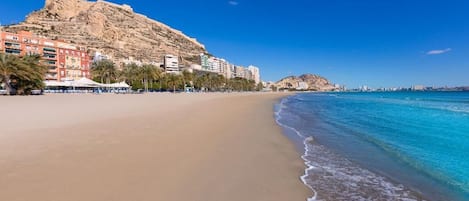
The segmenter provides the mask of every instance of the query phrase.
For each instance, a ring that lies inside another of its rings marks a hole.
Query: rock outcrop
[[[294,89],[299,90],[320,91],[330,91],[335,90],[335,87],[325,78],[317,75],[309,74],[303,74],[305,75],[297,76],[290,76],[282,79],[276,83],[277,88],[282,89]]]
[[[114,60],[118,60],[131,58],[145,62],[161,62],[164,55],[169,54],[177,55],[189,61],[197,57],[200,53],[206,53],[204,45],[176,30],[160,22],[150,19],[143,15],[134,13],[132,8],[127,5],[119,5],[112,3],[99,0],[95,2],[84,0],[46,0],[44,8],[28,15],[25,21],[19,24],[4,27],[4,31],[10,31],[15,32],[21,30],[27,30],[39,35],[54,39],[61,39],[88,48],[91,54],[98,52],[108,55]]]

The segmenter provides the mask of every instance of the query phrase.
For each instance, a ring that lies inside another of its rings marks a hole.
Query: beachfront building
[[[178,57],[173,55],[168,55],[164,56],[164,68],[166,73],[171,73],[175,74],[180,73],[179,62]]]
[[[421,85],[416,85],[412,86],[411,90],[412,88],[412,91],[421,91],[425,90],[425,86]]]
[[[93,59],[93,62],[96,62],[105,60],[109,60],[111,58],[107,55],[103,54],[100,52],[95,52]]]
[[[219,70],[218,74],[222,75],[226,78],[229,79],[234,78],[233,74],[234,70],[234,65],[230,63],[224,59],[220,59],[220,72]]]
[[[309,87],[308,83],[304,82],[299,82],[297,83],[298,87],[297,85],[296,90],[307,90]]]
[[[252,76],[252,80],[254,80],[256,84],[260,83],[261,79],[260,81],[260,72],[259,68],[252,65],[250,65],[249,67],[248,65],[248,70],[251,72]]]
[[[220,61],[219,59],[214,57],[210,57],[208,61],[209,63],[209,71],[212,72],[216,73],[220,73]]]
[[[231,63],[224,59],[209,56],[204,54],[200,54],[200,65],[198,65],[199,69],[193,69],[197,70],[209,72],[216,73],[223,76],[228,79],[235,78],[242,78],[250,80],[254,80],[256,84],[261,83],[260,76],[260,71],[258,67],[251,65],[246,68],[241,66],[237,66]]]
[[[86,78],[90,78],[90,58],[84,48],[58,40],[53,40],[43,37],[35,35],[33,33],[25,31],[21,31],[17,33],[0,32],[0,52],[21,56],[30,55],[41,55],[41,62],[49,68],[45,77],[46,80],[54,80],[59,81],[77,79],[85,77]]]
[[[197,64],[191,64],[190,67],[190,69],[198,71],[202,71],[202,66]]]
[[[82,78],[90,78],[90,66],[91,62],[90,58],[86,52],[84,48],[78,48],[75,46],[62,42],[57,42],[58,54],[57,56],[58,60],[58,73],[61,81],[66,80],[78,80]]]
[[[254,80],[253,77],[254,79],[252,71],[247,68],[244,68],[244,77],[242,77],[248,80]]]
[[[226,70],[225,71],[224,76],[228,79],[234,78],[234,71],[235,65],[232,64],[227,62],[226,66]]]
[[[209,58],[209,56],[204,54],[200,54],[200,58],[201,64],[200,62],[201,68],[201,70],[205,71],[209,71],[210,67]]]
[[[245,72],[246,72],[244,67],[240,66],[235,66],[234,75],[235,78],[245,78]]]

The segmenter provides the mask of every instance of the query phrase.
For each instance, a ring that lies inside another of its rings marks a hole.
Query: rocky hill
[[[113,60],[117,60],[131,58],[145,62],[160,62],[163,55],[168,54],[178,55],[188,60],[194,59],[198,54],[206,52],[204,45],[178,31],[160,22],[150,19],[143,15],[135,13],[131,7],[127,5],[119,5],[99,0],[95,2],[84,0],[46,0],[44,8],[28,15],[25,21],[19,24],[6,27],[3,30],[15,32],[21,30],[28,30],[36,34],[55,39],[61,39],[88,48],[91,54],[97,51],[103,54],[109,55]]]
[[[317,75],[309,74],[303,74],[305,75],[297,76],[290,76],[282,79],[276,83],[277,88],[282,89],[294,89],[301,90],[322,91],[331,91],[335,89],[335,87],[325,78]]]

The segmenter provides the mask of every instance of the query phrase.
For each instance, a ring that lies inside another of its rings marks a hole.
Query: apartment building
[[[34,35],[33,33],[25,31],[21,31],[17,33],[0,32],[0,52],[21,56],[37,54],[42,56],[41,62],[49,68],[45,77],[46,80],[55,80],[60,81],[78,79],[84,77],[90,78],[90,59],[84,48],[77,47],[77,46],[60,41],[48,39],[44,37]]]
[[[257,84],[261,82],[260,77],[260,72],[259,68],[252,65],[250,65],[249,67],[248,65],[248,70],[251,72],[252,76],[252,78],[255,82]]]
[[[166,73],[171,73],[175,74],[180,73],[179,65],[179,61],[177,56],[171,55],[165,55],[164,58],[164,68]]]

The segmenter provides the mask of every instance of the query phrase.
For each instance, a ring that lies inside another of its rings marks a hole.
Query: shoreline
[[[304,161],[306,165],[305,174],[302,179],[306,186],[310,187],[314,193],[312,200],[319,199],[339,199],[340,193],[330,191],[330,187],[336,188],[341,185],[337,181],[345,182],[344,178],[335,178],[338,180],[333,182],[335,173],[329,171],[329,168],[341,174],[352,176],[359,178],[364,176],[356,173],[364,173],[379,182],[375,184],[388,183],[391,187],[393,194],[385,195],[390,197],[397,196],[393,199],[397,199],[401,195],[403,199],[412,198],[409,200],[444,200],[445,195],[440,195],[436,196],[428,193],[428,189],[417,188],[416,183],[403,183],[404,181],[398,180],[390,176],[384,172],[376,171],[375,169],[364,166],[362,164],[354,162],[344,156],[342,156],[332,149],[321,143],[314,138],[307,131],[298,129],[284,121],[279,121],[285,117],[281,116],[282,110],[282,106],[278,106],[280,110],[276,111],[278,124],[283,128],[285,134],[290,140],[294,141],[295,145],[300,149],[301,157]],[[374,193],[373,187],[367,188],[362,192]],[[293,111],[288,111],[291,113],[286,114],[285,118],[290,118]],[[451,193],[445,189],[436,189],[439,191]],[[301,121],[301,120],[295,119],[290,121]],[[282,101],[289,99],[286,96]],[[283,104],[285,102],[280,102],[279,105]],[[343,188],[348,189],[345,185]],[[452,194],[447,194],[448,197]],[[299,125],[306,123],[304,122]]]
[[[6,133],[0,134],[0,172],[4,172],[0,179],[0,199],[18,201],[35,199],[44,200],[183,200],[305,200],[312,193],[298,179],[304,170],[304,165],[293,143],[282,133],[282,129],[275,121],[273,111],[274,104],[288,93],[240,93],[236,94],[169,94],[147,95],[58,95],[29,98],[20,97],[0,99],[0,103],[10,103],[11,107],[7,108],[10,118],[2,118],[9,126]],[[47,110],[47,105],[66,109],[55,111]],[[83,105],[89,106],[88,110],[83,110]],[[17,109],[24,105],[23,111]]]
[[[326,146],[317,142],[314,136],[306,135],[296,128],[291,126],[284,122],[281,122],[282,116],[281,117],[283,107],[286,107],[285,102],[290,96],[281,99],[281,102],[278,103],[278,107],[276,113],[276,123],[283,128],[284,133],[297,147],[305,165],[304,174],[300,177],[305,186],[307,186],[314,194],[306,200],[311,201],[319,199],[324,199],[328,200],[331,199],[348,200],[352,198],[346,198],[339,194],[325,190],[324,187],[328,188],[332,187],[336,188],[337,183],[327,183],[328,181],[322,181],[321,175],[324,174],[322,165],[314,160],[323,160],[334,155],[334,158],[330,158],[327,160],[343,160],[348,167],[362,169],[361,171],[368,171],[369,176],[374,175],[373,177],[377,177],[381,182],[388,183],[400,188],[399,191],[406,191],[404,194],[412,196],[409,200],[428,200],[426,195],[423,194],[416,189],[408,188],[407,186],[401,187],[399,181],[382,174],[370,170],[364,167],[362,167],[335,153]],[[322,155],[323,158],[319,159],[314,157],[314,154]],[[327,182],[323,183],[318,186],[318,182]],[[333,174],[326,177],[331,177],[334,173],[327,173],[328,174]],[[338,164],[329,164],[333,166]],[[372,189],[369,193],[373,193]],[[353,176],[360,176],[358,175],[352,175]]]

